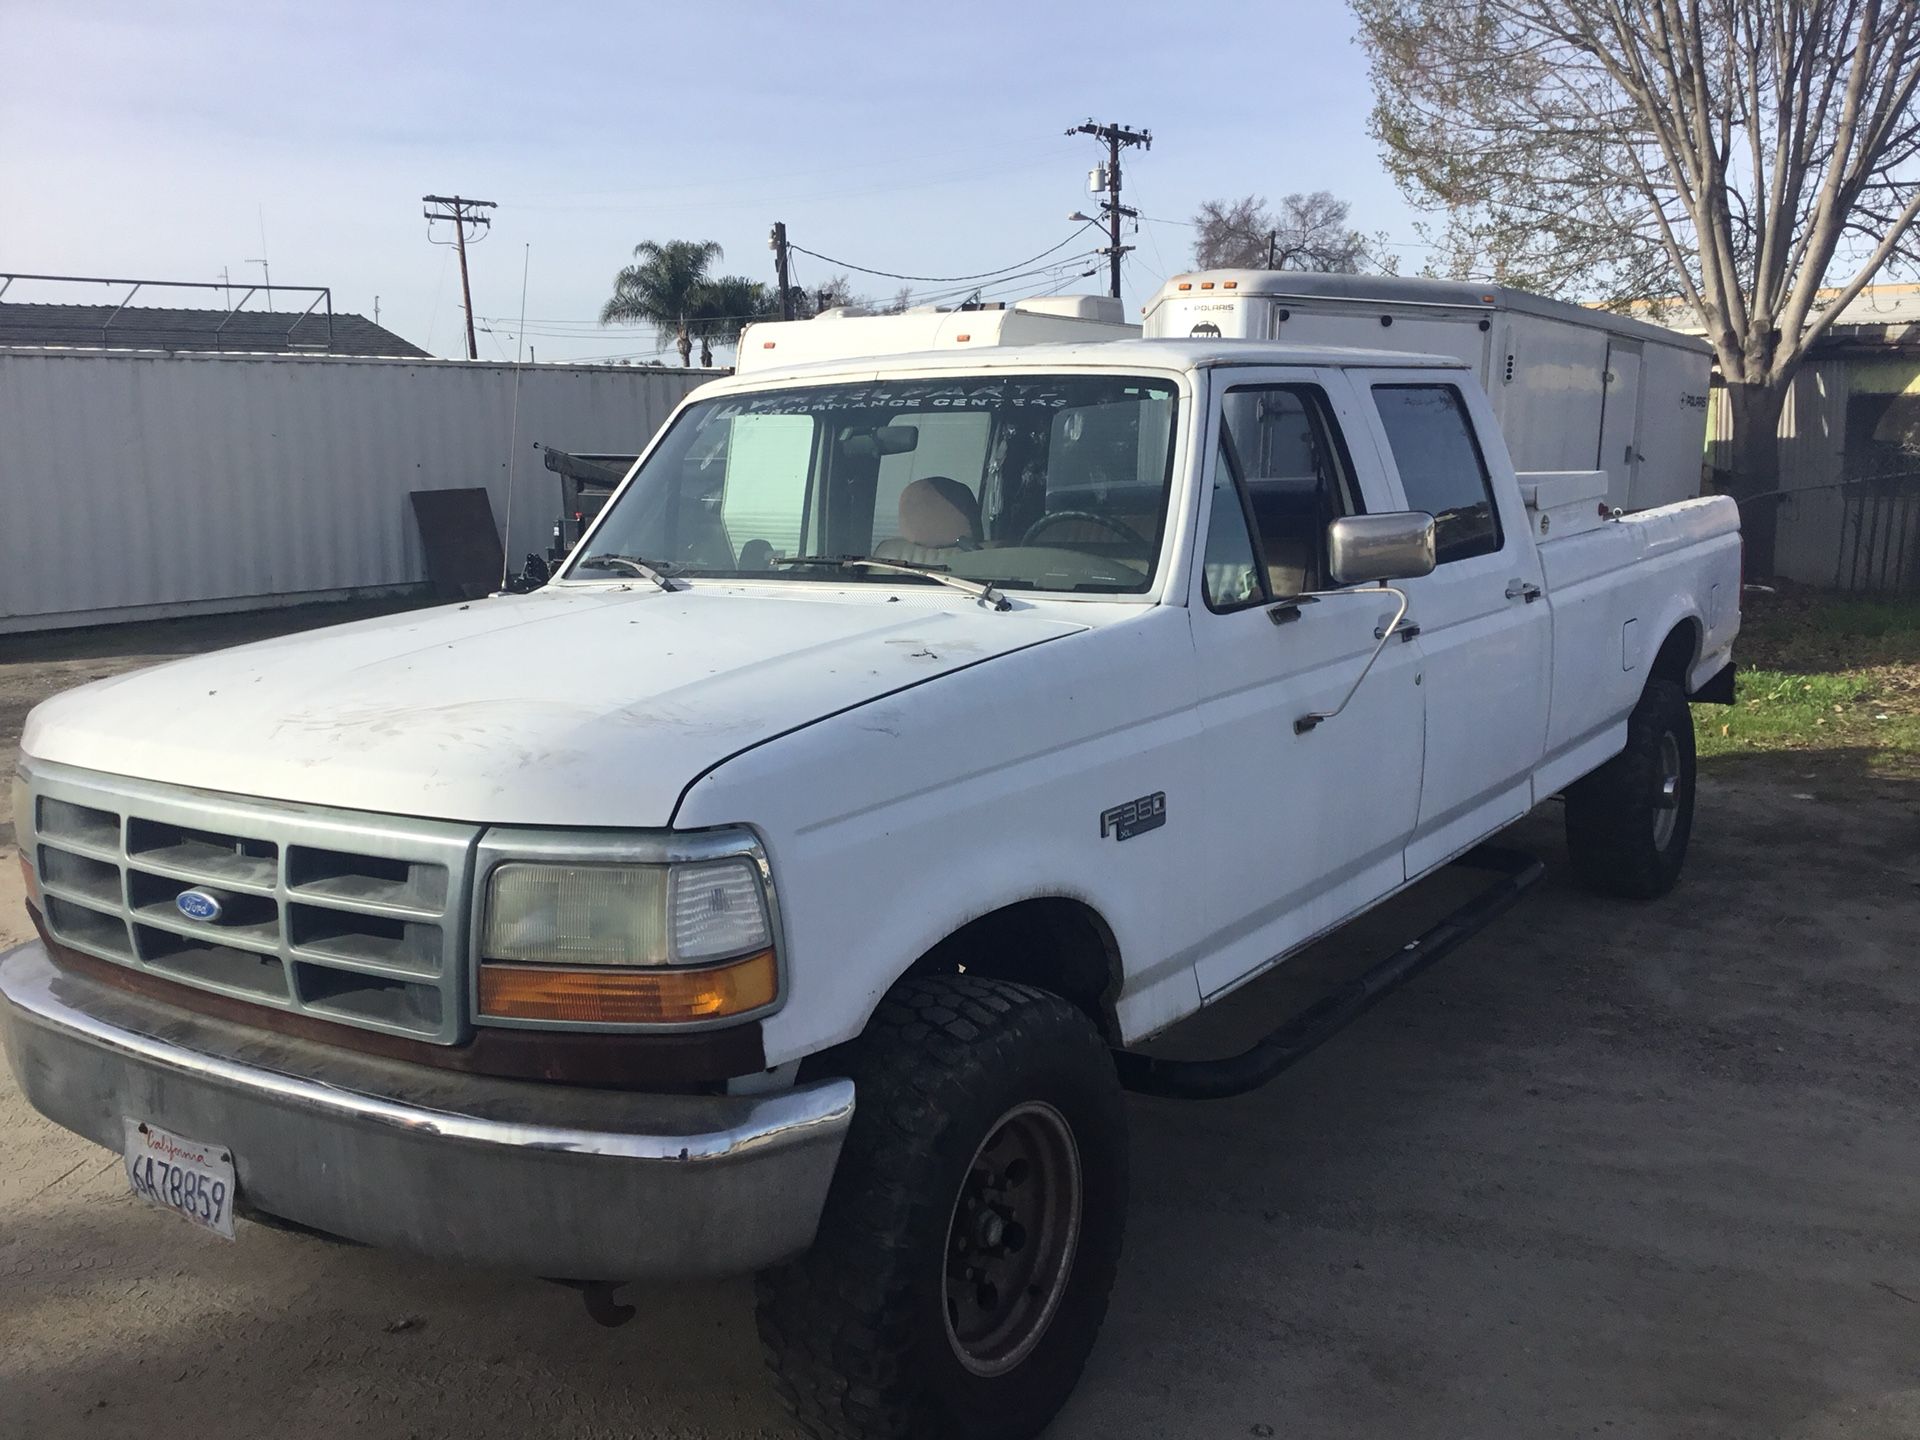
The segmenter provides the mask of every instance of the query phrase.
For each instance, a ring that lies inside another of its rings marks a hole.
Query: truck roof
[[[951,372],[955,370],[1042,370],[1069,367],[1163,370],[1184,370],[1231,366],[1336,366],[1466,368],[1458,357],[1366,348],[1293,345],[1260,340],[1205,338],[1169,338],[1165,339],[1121,339],[1086,344],[1054,343],[1012,347],[986,346],[970,351],[962,347],[878,356],[844,358],[759,370],[720,381],[704,389],[733,390],[796,379],[870,376],[878,372]]]

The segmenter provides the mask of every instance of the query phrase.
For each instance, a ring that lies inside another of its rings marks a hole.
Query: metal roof
[[[59,346],[89,348],[312,354],[428,358],[430,353],[358,314],[339,312],[331,314],[221,309],[186,309],[85,304],[0,302],[0,346]]]
[[[906,371],[955,372],[1022,369],[1040,371],[1087,367],[1173,371],[1229,366],[1353,366],[1407,368],[1465,368],[1459,357],[1366,348],[1295,345],[1271,341],[1210,338],[1132,338],[1089,343],[1053,343],[1010,347],[952,348],[872,357],[847,357],[754,372],[714,383],[702,391],[734,391],[796,380],[833,378],[851,380]]]
[[[1325,300],[1351,304],[1514,312],[1546,317],[1630,337],[1705,352],[1711,348],[1700,337],[1611,311],[1566,302],[1497,284],[1404,276],[1289,271],[1224,269],[1178,274],[1170,277],[1145,308],[1150,312],[1166,299],[1198,298],[1198,286],[1205,281],[1222,288],[1227,281],[1235,282],[1233,293],[1215,292],[1207,298],[1224,300],[1247,295],[1306,302]]]

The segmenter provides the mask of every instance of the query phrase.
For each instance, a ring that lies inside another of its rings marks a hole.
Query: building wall
[[[1781,577],[1806,584],[1880,593],[1920,591],[1920,434],[1920,353],[1832,353],[1804,365],[1792,385],[1780,425],[1780,486],[1787,494],[1780,502],[1776,568]],[[1723,392],[1715,391],[1709,435],[1718,453],[1731,436]],[[1713,464],[1723,467],[1725,458],[1716,452]]]
[[[509,557],[544,549],[559,502],[558,478],[543,467],[535,441],[574,451],[637,453],[704,373],[655,368],[545,365],[527,367],[458,361],[0,349],[0,633],[259,606],[416,585],[426,578],[423,553],[407,496],[416,490],[485,486],[498,524],[507,517],[510,458],[513,497]]]

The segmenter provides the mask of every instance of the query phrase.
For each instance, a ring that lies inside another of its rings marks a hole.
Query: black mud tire
[[[973,976],[932,976],[901,981],[884,999],[864,1035],[846,1050],[846,1071],[857,1082],[855,1112],[814,1246],[805,1256],[756,1278],[758,1328],[777,1391],[804,1431],[820,1440],[894,1440],[898,1437],[977,1437],[981,1440],[1027,1440],[1047,1425],[1076,1385],[1105,1314],[1123,1238],[1127,1195],[1126,1116],[1108,1048],[1089,1019],[1062,998],[1028,986]],[[1048,1322],[1028,1327],[1031,1349],[999,1373],[980,1374],[981,1359],[966,1360],[949,1304],[949,1250],[960,1214],[974,1212],[995,1137],[1043,1112],[1066,1124],[1077,1165],[1077,1236],[1053,1272],[1063,1277]]]
[[[1619,897],[1646,900],[1667,894],[1678,881],[1686,856],[1694,812],[1696,772],[1694,734],[1690,708],[1680,685],[1668,679],[1651,679],[1629,719],[1627,746],[1618,756],[1565,791],[1566,836],[1574,873],[1589,888]]]

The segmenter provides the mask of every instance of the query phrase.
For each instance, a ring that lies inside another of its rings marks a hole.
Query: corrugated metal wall
[[[1911,593],[1920,586],[1920,468],[1902,434],[1903,413],[1887,419],[1888,398],[1920,393],[1920,357],[1840,355],[1808,362],[1795,377],[1780,423],[1780,487],[1789,493],[1780,502],[1775,570],[1784,578],[1805,584],[1872,593]],[[1731,421],[1723,392],[1715,390],[1710,421],[1711,464],[1723,469]]]
[[[1811,584],[1830,585],[1844,516],[1844,492],[1833,487],[1844,478],[1849,371],[1844,359],[1808,363],[1794,379],[1780,423],[1780,487],[1803,492],[1780,500],[1775,566],[1783,577]]]
[[[425,579],[423,554],[407,497],[414,490],[486,486],[498,525],[505,519],[515,378],[512,365],[449,361],[0,350],[0,633],[221,609],[412,584]],[[657,368],[541,365],[522,371],[510,557],[545,548],[558,505],[558,482],[533,447],[536,441],[575,451],[637,453],[702,374]]]

